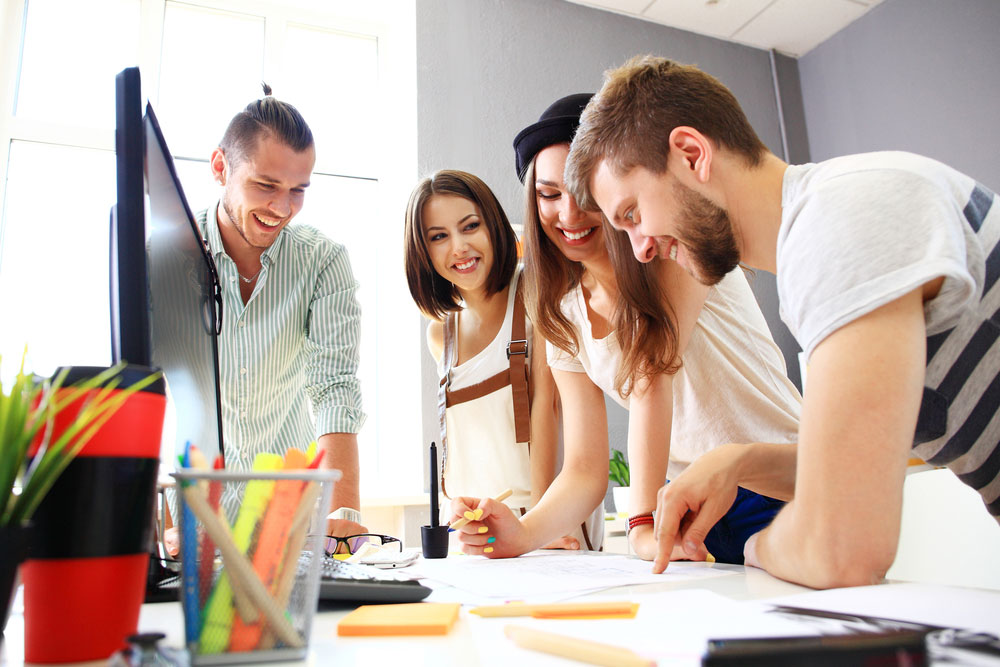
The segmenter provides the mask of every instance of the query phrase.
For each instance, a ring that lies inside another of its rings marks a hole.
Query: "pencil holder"
[[[306,657],[313,617],[317,606],[325,520],[335,480],[339,479],[340,471],[253,472],[249,473],[185,470],[174,474],[180,490],[180,517],[182,597],[186,642],[193,664],[241,664],[249,662],[300,659]]]

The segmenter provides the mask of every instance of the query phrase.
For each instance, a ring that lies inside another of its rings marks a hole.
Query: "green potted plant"
[[[123,362],[109,368],[90,378],[67,387],[61,386],[69,369],[64,368],[52,378],[39,378],[24,372],[25,352],[18,371],[9,387],[5,387],[0,376],[0,603],[5,627],[18,566],[25,559],[28,542],[28,526],[33,513],[61,473],[76,455],[131,394],[150,384],[160,376],[159,371],[120,391],[114,391],[120,382],[119,374],[127,365]],[[68,408],[78,410],[71,422],[54,438],[50,438],[55,417]]]
[[[624,454],[621,450],[612,450],[609,460],[609,481],[617,484],[612,490],[616,512],[621,513],[628,513],[628,505],[627,496],[630,483],[630,477],[629,466]]]

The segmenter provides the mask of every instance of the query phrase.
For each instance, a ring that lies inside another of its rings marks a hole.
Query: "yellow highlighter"
[[[573,618],[577,619],[598,618],[634,618],[638,610],[639,604],[625,601],[584,602],[544,604],[535,604],[513,603],[502,605],[481,606],[471,609],[470,613],[483,617],[514,617],[529,616],[535,618]]]
[[[224,652],[228,647],[234,614],[232,581],[228,575],[219,577],[203,611],[203,621],[199,644],[199,652],[203,654]],[[233,530],[233,541],[239,550],[245,553],[248,549],[258,522],[266,509],[274,488],[275,480],[252,480],[247,483],[243,500]],[[282,457],[272,453],[260,453],[254,458],[253,472],[272,472],[280,469],[283,461]]]

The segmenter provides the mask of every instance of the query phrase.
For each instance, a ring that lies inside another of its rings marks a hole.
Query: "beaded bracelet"
[[[636,526],[646,524],[654,524],[654,517],[652,512],[648,512],[628,517],[628,524],[627,533],[631,532]]]

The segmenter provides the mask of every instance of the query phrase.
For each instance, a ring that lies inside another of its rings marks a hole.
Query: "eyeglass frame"
[[[331,540],[335,540],[338,546],[331,552],[324,547],[324,554],[330,558],[336,554],[340,544],[344,544],[348,554],[352,556],[355,552],[352,549],[348,540],[361,537],[376,537],[381,539],[383,546],[394,543],[398,544],[399,551],[402,553],[403,549],[402,541],[398,538],[388,535],[372,533],[360,533],[341,537],[329,535],[325,535],[323,539]]]

